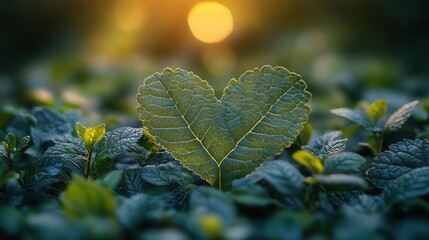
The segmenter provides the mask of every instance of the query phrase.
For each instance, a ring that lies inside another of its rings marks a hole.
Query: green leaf
[[[390,116],[386,123],[384,128],[389,131],[398,131],[411,115],[417,105],[418,105],[419,101],[414,101],[404,105]]]
[[[131,147],[137,145],[137,142],[141,137],[143,133],[142,129],[139,128],[123,127],[122,128],[118,128],[111,131],[107,132],[100,142],[97,145],[95,149],[96,153],[96,159],[103,158],[107,157],[112,158]]]
[[[298,150],[300,151],[296,151],[292,156],[292,157],[295,161],[308,168],[312,171],[316,173],[322,173],[323,171],[323,166],[321,162],[317,157],[310,153],[302,150]]]
[[[13,152],[16,147],[16,138],[14,134],[12,133],[8,133],[6,136],[7,149],[5,145],[5,147],[8,151],[9,152]]]
[[[341,139],[341,131],[331,131],[326,133],[317,139],[313,145],[314,146],[310,146],[306,145],[301,148],[306,151],[311,153],[316,156],[322,161],[327,157],[342,151],[346,148],[346,144],[348,140],[347,138]]]
[[[336,174],[322,175],[317,174],[312,177],[320,184],[323,185],[326,189],[330,190],[339,191],[349,191],[355,189],[366,189],[368,188],[368,184],[364,178],[355,175],[351,175],[339,173]]]
[[[256,174],[261,175],[265,181],[266,181],[276,189],[280,193],[290,195],[295,195],[298,193],[302,192],[305,187],[303,175],[291,164],[285,161],[277,160],[273,160],[265,163],[257,170]]]
[[[339,108],[335,109],[331,109],[330,112],[334,114],[345,118],[356,124],[357,124],[365,128],[370,131],[376,130],[376,128],[373,124],[373,123],[368,120],[361,111],[345,108]]]
[[[367,113],[369,117],[373,122],[375,124],[377,124],[380,119],[386,114],[387,110],[387,101],[383,99],[373,101],[369,107],[368,106]]]
[[[32,112],[32,114],[36,120],[36,123],[31,127],[30,131],[34,146],[28,149],[28,153],[36,157],[41,157],[46,149],[45,150],[45,146],[49,146],[47,143],[51,138],[62,135],[72,133],[72,127],[66,117],[58,112],[48,108],[35,108]]]
[[[111,171],[108,173],[102,178],[97,180],[96,182],[113,190],[115,190],[119,185],[122,180],[123,174],[123,170],[113,170],[115,171]]]
[[[84,137],[86,130],[87,132],[87,127],[86,127],[82,124],[78,122],[76,124],[76,132],[78,137],[83,141],[84,141]]]
[[[181,168],[176,165],[172,163],[164,163],[166,164],[154,165],[148,165],[142,168],[142,178],[147,182],[154,185],[159,186],[168,186],[174,183],[179,183],[182,187],[186,187],[193,182],[193,178],[186,169]]]
[[[379,188],[383,188],[391,181],[409,172],[414,169],[429,166],[429,140],[405,140],[403,141],[389,146],[389,150],[384,151],[374,159],[366,173],[369,180],[373,185]]]
[[[156,197],[148,196],[142,194],[138,194],[126,199],[122,203],[118,208],[117,212],[119,221],[123,225],[125,229],[134,229],[144,222],[145,220],[150,222],[157,218],[163,214],[164,206],[162,200]]]
[[[342,152],[330,156],[325,159],[324,164],[324,173],[326,174],[337,173],[359,173],[362,171],[361,167],[366,161],[366,159],[360,155],[356,153],[350,152]]]
[[[105,124],[100,124],[93,127],[86,129],[86,130],[83,136],[83,140],[87,149],[93,149],[96,144],[102,139],[106,131],[105,128]]]
[[[403,201],[407,199],[421,196],[429,194],[429,167],[424,167],[412,170],[407,173],[400,176],[394,180],[390,181],[386,186],[383,192],[383,197],[387,203],[394,204]]]
[[[110,190],[92,181],[87,181],[78,175],[74,175],[71,182],[70,182],[61,199],[62,208],[67,217],[72,220],[78,220],[90,216],[112,218],[116,218],[116,200]]]
[[[29,136],[24,136],[24,137],[20,139],[17,146],[17,150],[20,151],[24,150],[24,148],[26,148],[29,144],[31,140],[31,137]]]
[[[91,172],[91,176],[94,180],[95,179],[102,177],[108,173],[114,168],[114,164],[115,162],[113,158],[105,157],[103,158],[97,158],[93,163],[92,169]]]
[[[121,188],[124,195],[128,197],[132,196],[136,194],[144,192],[143,191],[143,189],[144,181],[142,177],[142,169],[140,168],[131,168],[125,170],[123,176],[123,181],[121,185]]]
[[[248,71],[237,80],[233,79],[225,90],[221,100],[216,99],[213,90],[208,83],[192,73],[181,69],[174,70],[167,68],[161,73],[157,73],[147,78],[139,89],[137,100],[139,104],[137,111],[144,126],[160,145],[168,151],[185,166],[204,179],[213,186],[223,190],[228,190],[233,180],[246,176],[253,171],[267,159],[275,154],[280,153],[283,148],[290,146],[303,127],[303,123],[307,121],[310,110],[308,103],[312,95],[305,91],[306,85],[299,75],[290,72],[282,67],[266,67]]]

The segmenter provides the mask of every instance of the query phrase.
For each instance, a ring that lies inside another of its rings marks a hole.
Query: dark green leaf
[[[264,164],[258,169],[256,173],[261,176],[276,189],[279,193],[291,195],[295,195],[302,192],[305,186],[304,182],[304,178],[298,170],[294,166],[289,163],[285,161],[277,160],[272,160],[274,161],[269,161]]]
[[[411,115],[417,105],[418,105],[419,101],[414,101],[404,105],[394,113],[390,116],[385,125],[385,129],[390,131],[394,131],[399,130]]]
[[[179,183],[183,187],[187,187],[194,180],[191,174],[185,169],[172,163],[164,163],[166,164],[154,165],[148,165],[142,168],[142,178],[147,182],[154,185],[159,186],[166,186],[170,185],[174,183]]]
[[[17,146],[17,150],[20,152],[26,148],[30,142],[31,141],[31,137],[29,136],[24,136],[24,137],[20,139]]]
[[[145,221],[150,221],[158,218],[162,215],[162,211],[164,208],[163,201],[156,197],[147,196],[142,194],[137,194],[127,199],[118,207],[117,212],[119,220],[123,226],[127,229],[131,229],[135,228],[139,226],[144,226]]]
[[[5,148],[9,151],[7,152],[13,152],[16,147],[16,138],[14,134],[12,133],[8,133],[6,136],[6,142],[8,147],[6,148],[6,145]]]
[[[119,185],[122,180],[123,176],[123,171],[121,170],[114,170],[116,171],[111,171],[108,173],[103,177],[97,180],[96,182],[113,190],[115,190]]]
[[[379,188],[383,188],[391,181],[409,172],[414,169],[429,166],[429,140],[403,140],[405,141],[390,145],[388,150],[384,151],[373,160],[367,172],[368,179],[373,185]]]
[[[386,185],[384,189],[383,196],[386,202],[392,204],[397,203],[403,201],[407,199],[421,196],[429,194],[429,167],[423,167],[421,168],[415,169],[408,172],[391,181]]]
[[[362,171],[361,167],[366,161],[366,159],[360,155],[356,153],[350,152],[341,152],[330,156],[325,159],[324,164],[324,174],[339,173],[359,173]]]
[[[356,124],[357,124],[365,128],[370,131],[380,131],[370,120],[366,118],[366,117],[362,112],[358,110],[354,110],[346,108],[338,108],[336,109],[332,109],[330,112],[334,114],[345,118]]]
[[[65,117],[56,111],[46,108],[35,108],[32,113],[37,122],[30,130],[32,139],[34,144],[35,145],[28,150],[33,156],[40,157],[43,153],[43,152],[48,146],[48,140],[56,136],[66,134],[71,134],[73,130],[70,124]]]
[[[108,157],[112,158],[126,150],[131,146],[137,145],[137,142],[142,135],[143,134],[142,129],[136,128],[127,127],[123,127],[107,132],[101,141],[96,146],[95,150],[97,154],[96,158],[101,158]]]
[[[347,138],[341,139],[341,132],[339,131],[333,131],[326,133],[317,139],[313,145],[314,146],[303,146],[302,149],[309,152],[318,157],[322,161],[327,157],[331,155],[342,151],[346,148]]]
[[[142,177],[142,169],[140,168],[136,168],[134,169],[126,169],[124,172],[123,180],[121,188],[124,195],[129,197],[134,195],[138,193],[142,193],[143,191],[144,181]]]

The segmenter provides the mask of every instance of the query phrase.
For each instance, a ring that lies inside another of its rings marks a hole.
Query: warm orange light
[[[231,13],[229,9],[222,5],[218,3],[214,2],[204,2],[198,4],[194,6],[188,16],[188,23],[192,33],[197,39],[203,42],[208,43],[212,43],[219,42],[223,40],[230,35],[233,29],[233,18]]]
[[[147,13],[145,9],[144,2],[140,0],[118,0],[115,6],[114,11],[115,21],[117,26],[122,30],[128,32],[134,32],[140,30],[146,21],[147,17]]]

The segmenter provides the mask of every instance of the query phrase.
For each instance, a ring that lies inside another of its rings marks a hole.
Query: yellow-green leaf
[[[99,124],[99,125],[86,129],[85,133],[84,134],[83,140],[87,149],[93,149],[93,148],[95,145],[97,143],[102,139],[106,131],[105,128],[105,124]]]
[[[109,189],[89,180],[86,180],[77,175],[73,175],[72,181],[70,182],[61,199],[63,210],[69,219],[74,220],[82,219],[87,216],[99,217],[114,218],[116,217],[116,200]]]
[[[386,114],[387,110],[387,101],[383,99],[373,101],[369,107],[368,106],[367,113],[369,117],[373,122],[373,123],[377,124],[380,119]]]
[[[316,173],[322,173],[323,171],[323,166],[321,162],[317,157],[312,154],[308,152],[303,150],[298,150],[300,151],[296,151],[292,156],[292,157],[295,161],[308,168],[312,171]]]
[[[230,189],[233,180],[248,175],[266,160],[292,144],[308,119],[310,108],[308,104],[311,98],[311,94],[305,90],[306,85],[299,75],[281,67],[264,66],[260,69],[256,68],[243,74],[238,80],[232,79],[220,100],[215,97],[214,91],[207,82],[190,72],[180,69],[173,70],[168,68],[145,79],[144,85],[140,86],[137,98],[139,105],[137,109],[141,121],[149,133],[154,136],[156,142],[169,152],[186,167],[204,179],[213,186],[223,190]]]

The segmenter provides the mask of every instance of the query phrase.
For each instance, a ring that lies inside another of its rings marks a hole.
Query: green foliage
[[[214,188],[191,169],[177,160],[175,155],[157,145],[161,140],[153,131],[162,132],[163,139],[183,139],[186,134],[168,128],[152,129],[155,124],[178,124],[180,119],[159,118],[155,116],[142,125],[145,129],[121,126],[127,124],[133,126],[141,124],[136,118],[118,125],[110,124],[87,127],[79,122],[88,123],[94,119],[84,119],[79,110],[60,111],[48,108],[36,108],[29,112],[12,110],[0,120],[0,239],[266,239],[359,239],[363,236],[373,239],[408,238],[419,239],[428,236],[428,170],[429,142],[422,131],[428,124],[424,112],[429,109],[422,100],[418,114],[412,113],[418,101],[405,105],[390,116],[385,114],[385,100],[379,100],[359,110],[348,109],[339,111],[351,118],[355,115],[370,134],[366,144],[372,148],[376,157],[357,143],[368,136],[363,131],[352,135],[350,129],[322,132],[329,128],[319,122],[301,124],[307,117],[309,95],[304,90],[304,84],[290,90],[294,97],[286,97],[283,103],[274,103],[267,95],[265,81],[271,80],[289,84],[303,84],[299,77],[281,68],[266,68],[247,72],[238,80],[233,80],[220,101],[215,98],[209,85],[187,71],[168,69],[145,80],[154,84],[169,80],[177,84],[177,89],[184,89],[181,104],[199,103],[182,116],[200,111],[212,118],[196,119],[198,129],[211,120],[214,128],[222,122],[226,135],[216,135],[208,130],[205,140],[215,149],[236,154],[244,160],[242,164],[233,165],[225,159],[220,168],[213,168],[209,175],[232,166],[230,175],[219,178],[224,182],[221,190]],[[282,126],[282,119],[260,119],[263,124],[279,124],[275,130],[264,127],[265,134],[274,134],[274,139],[245,136],[237,149],[229,148],[228,139],[236,139],[246,132],[256,106],[262,109],[264,104],[272,109],[297,106],[304,115],[283,115],[291,124]],[[170,113],[171,109],[157,103],[149,106],[157,114]],[[258,144],[261,156],[244,150],[242,144]],[[319,121],[323,111],[315,100],[315,121]],[[164,103],[180,97],[171,87],[171,98],[157,99]],[[210,101],[190,89],[213,96]],[[283,126],[295,133],[285,138]],[[151,85],[140,87],[156,95]],[[177,142],[184,152],[188,151],[186,143]],[[401,129],[410,116],[414,120]],[[414,134],[422,139],[406,140]],[[296,138],[292,147],[285,149]],[[389,149],[378,148],[384,144]]]
[[[117,205],[116,200],[110,190],[94,182],[85,180],[77,175],[74,175],[66,190],[61,198],[62,209],[68,218],[73,221],[90,216],[93,216],[105,218],[116,218],[116,214],[115,210]]]
[[[355,110],[344,108],[332,109],[331,113],[345,118],[362,127],[371,132],[372,133],[368,137],[367,143],[361,143],[361,145],[369,148],[375,156],[381,152],[383,148],[384,137],[385,133],[399,130],[411,115],[419,101],[414,101],[404,105],[390,116],[383,126],[384,127],[379,126],[379,120],[384,116],[387,111],[387,100],[376,100],[368,106],[366,114],[359,110]]]
[[[307,120],[310,110],[308,103],[312,95],[305,91],[306,85],[299,75],[290,72],[283,67],[265,67],[244,73],[238,80],[232,79],[220,100],[215,97],[213,90],[208,83],[192,73],[181,69],[172,70],[168,68],[147,78],[139,89],[137,99],[139,103],[138,112],[143,125],[161,146],[167,150],[181,163],[215,187],[225,190],[229,189],[233,180],[247,175],[260,165],[268,158],[281,152],[283,148],[290,146]]]
[[[404,141],[391,145],[388,150],[383,152],[375,158],[367,172],[368,178],[373,185],[379,188],[383,188],[391,181],[415,169],[423,167],[429,166],[429,140],[404,140]]]

